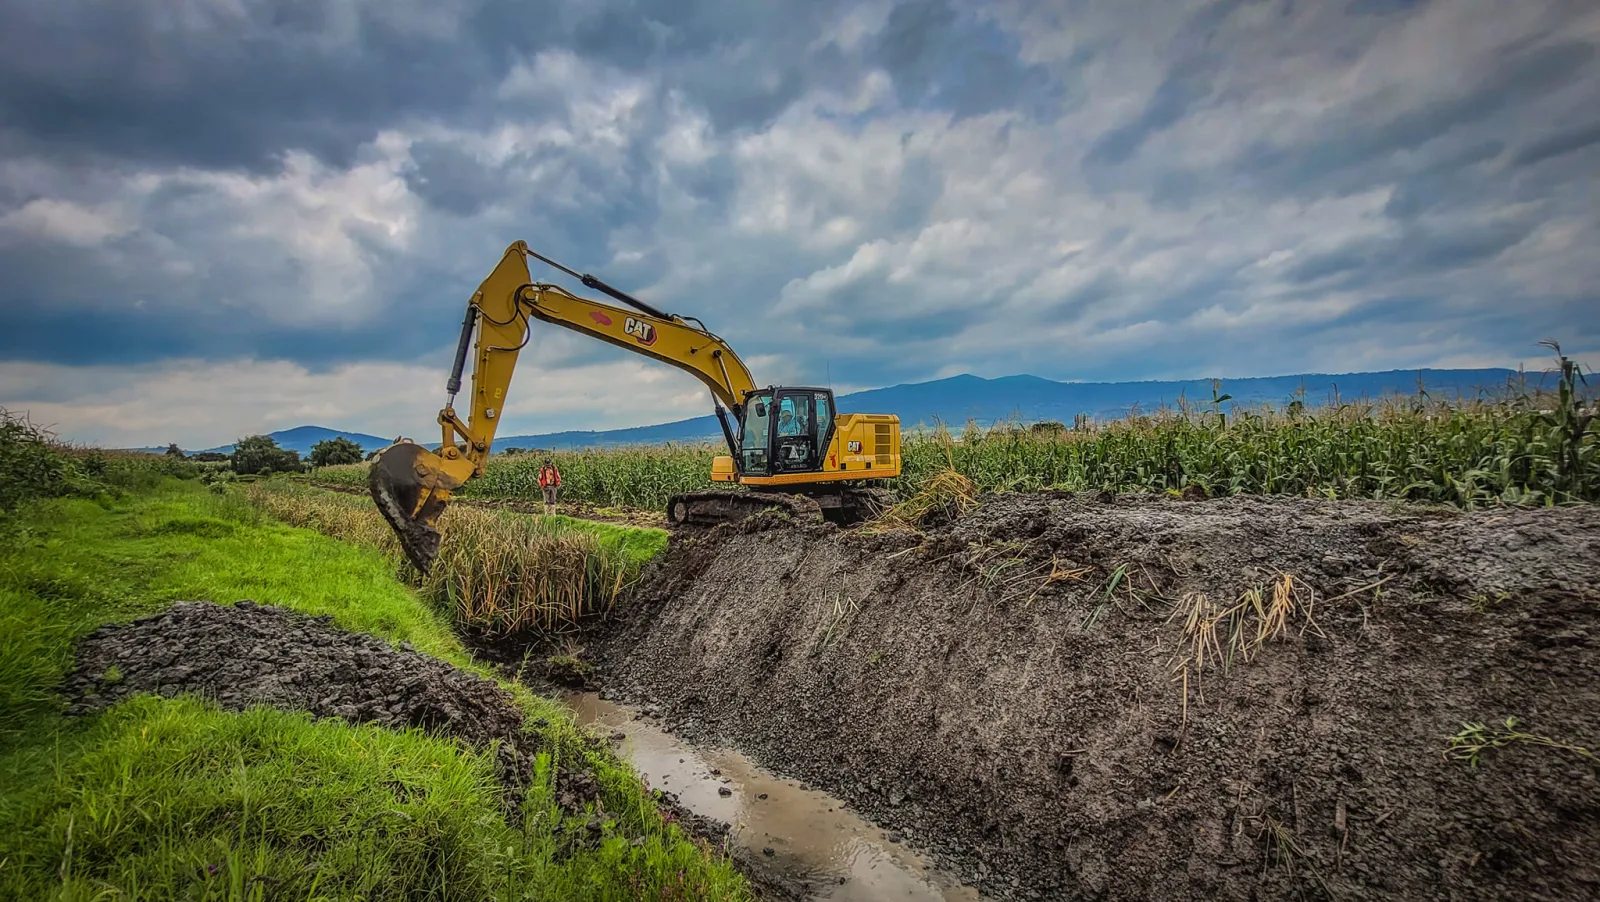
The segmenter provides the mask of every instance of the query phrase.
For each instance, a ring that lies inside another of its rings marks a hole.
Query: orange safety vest
[[[559,472],[554,466],[541,468],[538,479],[538,483],[541,487],[560,486],[560,477]]]

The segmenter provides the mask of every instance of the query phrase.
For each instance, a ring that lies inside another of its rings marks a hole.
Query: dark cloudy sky
[[[1543,363],[1536,341],[1552,336],[1593,364],[1600,355],[1600,2],[1434,0],[865,2],[432,0],[8,0],[0,13],[0,401],[85,442],[203,446],[306,421],[385,434],[430,434],[463,301],[513,239],[708,324],[739,349],[762,381],[830,381],[842,391],[963,373],[1099,380]],[[706,413],[710,400],[691,377],[547,326],[525,352],[505,430],[602,429]]]

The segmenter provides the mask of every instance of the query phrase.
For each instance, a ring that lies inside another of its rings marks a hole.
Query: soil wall
[[[1600,899],[1600,784],[1596,759],[1579,751],[1503,736],[1472,765],[1444,754],[1465,720],[1497,726],[1516,716],[1519,732],[1600,752],[1600,695],[1595,684],[1600,572],[1600,512],[1594,508],[1470,513],[1303,499],[1109,499],[1056,495],[999,496],[927,535],[871,535],[819,526],[676,538],[621,625],[589,643],[605,682],[618,696],[659,705],[669,724],[696,740],[734,745],[769,767],[834,791],[998,898],[1102,899],[1187,898]],[[1282,630],[1245,661],[1238,647],[1227,670],[1181,666],[1196,646],[1186,616],[1204,593],[1213,616],[1245,597],[1252,607],[1217,624],[1221,651],[1233,629],[1254,637],[1261,625],[1245,592],[1259,588],[1268,615],[1275,586],[1297,605]]]

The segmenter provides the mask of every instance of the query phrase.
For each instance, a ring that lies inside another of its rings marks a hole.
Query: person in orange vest
[[[559,471],[550,459],[546,457],[539,472],[538,483],[542,490],[547,514],[553,513],[557,492],[561,479]]]

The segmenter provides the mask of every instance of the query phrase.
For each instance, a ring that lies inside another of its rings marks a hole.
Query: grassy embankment
[[[76,496],[45,500],[22,497],[39,491],[12,485],[0,522],[0,787],[0,898],[14,899],[635,899],[749,898],[747,889],[725,861],[662,822],[635,775],[609,753],[586,744],[558,706],[511,686],[550,755],[524,806],[524,828],[510,828],[501,815],[491,756],[449,739],[334,722],[263,708],[232,715],[198,699],[137,698],[97,715],[69,719],[54,689],[71,666],[74,641],[100,624],[156,612],[175,599],[258,600],[331,615],[344,628],[374,633],[472,669],[446,621],[393,578],[394,566],[382,553],[272,522],[238,497],[212,494],[196,484],[141,476],[134,491],[100,482],[68,463],[72,475],[44,494]],[[577,841],[587,817],[562,818],[547,778],[557,764],[590,768],[601,784],[607,824],[598,845]],[[0,437],[0,460],[13,448]],[[29,470],[5,464],[12,477]]]
[[[331,492],[277,479],[251,484],[243,493],[251,503],[274,518],[380,551],[421,594],[451,614],[457,624],[496,635],[557,628],[609,610],[647,561],[665,548],[668,537],[664,530],[624,527],[561,516],[532,515],[461,505],[451,506],[441,519],[442,542],[439,556],[425,579],[406,563],[390,528],[367,497]]]
[[[1451,402],[1422,395],[1310,407],[1295,401],[1281,408],[1235,408],[1221,403],[1141,414],[1075,431],[1047,427],[966,428],[957,438],[942,429],[904,436],[903,475],[894,486],[904,496],[914,496],[950,467],[986,492],[1055,488],[1076,491],[1178,491],[1197,485],[1211,494],[1285,494],[1334,498],[1395,499],[1473,506],[1501,503],[1553,503],[1600,500],[1600,431],[1585,417],[1575,365],[1562,358],[1557,390],[1540,392],[1517,386],[1498,398]],[[708,444],[556,452],[549,454],[563,471],[563,497],[597,504],[661,510],[674,492],[710,488],[711,458],[724,449]],[[465,486],[464,497],[529,498],[537,496],[536,477],[542,454],[491,458],[485,476]],[[366,466],[318,470],[318,481],[364,486]]]

